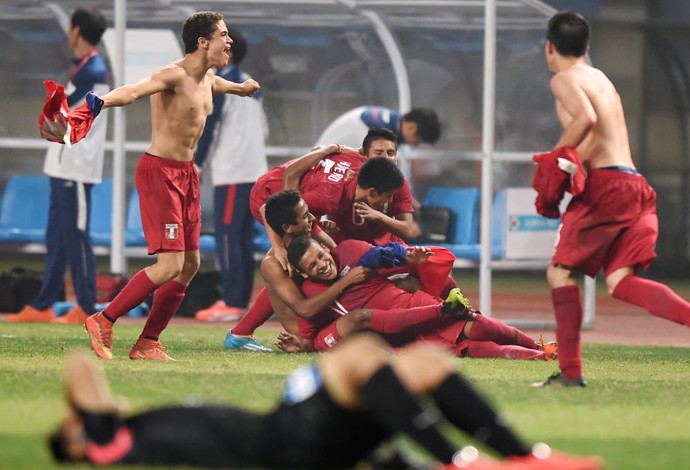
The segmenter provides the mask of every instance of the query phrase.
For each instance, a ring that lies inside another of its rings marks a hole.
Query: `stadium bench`
[[[45,244],[46,231],[50,199],[50,184],[48,176],[24,175],[12,175],[9,180],[3,194],[0,206],[0,243],[25,244]]]

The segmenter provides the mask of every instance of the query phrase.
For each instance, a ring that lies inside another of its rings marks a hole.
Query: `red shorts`
[[[318,331],[313,341],[316,351],[321,352],[327,351],[337,345],[342,339],[336,328],[337,321],[334,321]]]
[[[260,211],[261,206],[265,203],[269,196],[283,190],[283,176],[286,168],[282,166],[278,166],[258,178],[251,191],[249,200],[251,213],[257,221],[263,224],[263,220]]]
[[[135,182],[138,193],[143,229],[147,243],[148,253],[190,251],[198,250],[200,245],[201,219],[201,212],[199,190],[199,179],[193,161],[177,161],[144,153],[136,167]]]
[[[643,176],[623,171],[610,169],[597,169],[589,172],[584,192],[571,200],[563,217],[552,263],[579,270],[591,277],[595,276],[603,265],[605,276],[623,267],[642,267],[647,269],[656,256],[655,247],[658,234],[658,222],[656,210],[656,194]]]

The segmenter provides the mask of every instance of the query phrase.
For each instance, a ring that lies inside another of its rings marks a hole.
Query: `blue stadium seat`
[[[435,206],[448,207],[453,212],[454,220],[453,226],[448,243],[437,244],[451,250],[457,258],[473,261],[479,261],[481,252],[479,236],[480,212],[480,188],[450,188],[432,187],[422,203],[427,206]],[[503,257],[505,241],[506,192],[502,190],[495,194],[492,210],[492,226],[491,249],[492,259],[499,259]]]
[[[210,234],[201,234],[200,241],[200,253],[214,253],[216,249],[216,240],[214,235]]]
[[[147,246],[143,231],[140,213],[139,200],[138,192],[135,187],[130,195],[128,202],[125,227],[125,245],[129,247],[143,247]]]
[[[431,187],[423,200],[423,206],[435,206],[449,208],[453,215],[452,223],[449,233],[448,242],[436,244],[450,249],[458,258],[473,259],[478,253],[478,240],[480,189],[475,187],[463,188]]]
[[[112,179],[104,179],[101,183],[94,185],[91,191],[90,220],[89,234],[90,233],[92,244],[110,247],[112,238],[112,211],[113,183]]]
[[[50,184],[48,176],[24,175],[13,175],[9,180],[5,189],[0,207],[0,242],[37,243],[45,244],[45,240],[50,198]]]
[[[254,220],[253,234],[254,252],[265,253],[272,247],[266,233],[264,226],[256,220]]]

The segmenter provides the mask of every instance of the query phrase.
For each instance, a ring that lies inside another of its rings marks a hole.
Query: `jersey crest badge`
[[[329,333],[328,335],[324,337],[324,341],[329,348],[333,348],[336,345],[337,341],[333,334]]]
[[[177,224],[166,224],[165,227],[165,238],[169,240],[174,240],[178,239],[179,233],[179,225]]]

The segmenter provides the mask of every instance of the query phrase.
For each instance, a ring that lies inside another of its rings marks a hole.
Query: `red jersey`
[[[263,220],[261,216],[260,209],[265,203],[269,196],[283,190],[283,178],[286,168],[296,160],[293,159],[270,170],[259,178],[252,188],[249,201],[250,210],[255,219],[263,225]],[[315,236],[323,231],[315,220],[312,226],[311,237]]]
[[[347,152],[339,154],[333,154],[324,159],[303,176],[300,188],[303,198],[309,207],[311,213],[318,219],[326,215],[337,224],[340,230],[336,233],[331,235],[336,243],[349,239],[363,240],[380,246],[394,240],[387,228],[373,222],[368,222],[357,215],[354,208],[357,173],[366,160],[361,154],[353,152]],[[405,182],[402,188],[396,191],[392,201],[382,211],[390,216],[413,212],[412,199],[409,183]]]
[[[349,286],[332,305],[310,320],[299,318],[298,322],[301,338],[313,338],[320,329],[353,309],[362,308],[382,309],[405,308],[438,304],[442,303],[441,299],[428,294],[422,291],[411,293],[398,288],[394,283],[385,277],[376,273],[372,273],[366,282]],[[371,249],[373,245],[359,240],[345,240],[331,251],[338,270],[339,276],[345,275],[351,268],[355,267],[362,255]],[[308,278],[301,286],[302,291],[306,297],[312,297],[326,290],[329,284]]]

